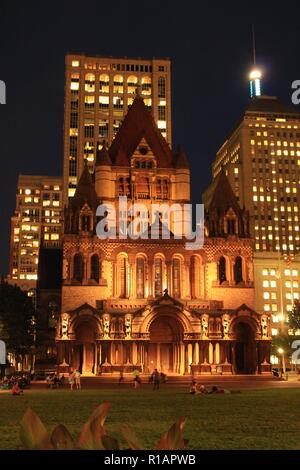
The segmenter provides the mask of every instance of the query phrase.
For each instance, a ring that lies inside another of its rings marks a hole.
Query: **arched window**
[[[95,92],[95,75],[90,73],[89,73],[85,75],[85,91],[88,92]]]
[[[231,218],[227,218],[227,233],[231,235],[234,235],[236,233],[235,228],[235,221],[236,223],[235,219]]]
[[[129,294],[129,287],[130,283],[129,274],[129,269],[127,257],[125,255],[121,255],[118,259],[117,270],[117,278],[119,297],[122,298],[128,298]]]
[[[155,293],[155,297],[159,297],[162,296],[163,291],[163,287],[162,266],[162,259],[160,258],[155,258],[154,265],[154,275],[155,287],[154,289]]]
[[[174,258],[173,261],[172,266],[172,270],[173,292],[173,296],[178,298],[180,297],[181,289],[181,263],[179,258]]]
[[[88,215],[82,215],[81,218],[81,230],[84,231],[90,231],[91,229],[91,217]]]
[[[136,288],[137,298],[144,298],[145,296],[145,261],[143,257],[139,256],[136,260]]]
[[[158,178],[156,182],[156,197],[159,199],[168,199],[169,195],[169,183],[168,179],[164,179]]]
[[[158,98],[165,98],[166,96],[166,82],[164,77],[159,77],[158,80]]]
[[[101,269],[100,265],[99,256],[96,254],[94,254],[91,258],[90,277],[90,278],[94,280],[98,283],[101,276]]]
[[[243,282],[242,263],[242,258],[239,256],[237,256],[235,260],[234,267],[234,278],[235,284],[239,284],[239,283]]]
[[[123,93],[123,76],[119,75],[115,75],[113,79],[113,92],[116,93]]]
[[[78,254],[75,254],[73,262],[73,278],[78,281],[81,282],[82,282],[83,278],[84,268],[83,258],[81,254],[80,253],[76,253]]]
[[[128,77],[127,82],[127,90],[128,94],[135,94],[136,92],[138,81],[137,77],[132,75]]]
[[[101,74],[99,78],[99,92],[104,93],[109,93],[109,75],[105,74]]]
[[[136,194],[138,198],[143,199],[148,199],[150,196],[150,185],[149,178],[144,176],[142,176],[137,180],[136,185]],[[141,162],[143,163],[141,164],[145,166],[145,162]]]
[[[193,255],[191,258],[190,265],[190,281],[191,297],[192,299],[199,298],[200,296],[200,261],[198,257]]]
[[[221,284],[227,280],[226,273],[226,261],[225,257],[222,256],[219,261],[219,271],[218,276],[219,274],[219,280],[220,284]]]
[[[149,77],[142,77],[141,83],[142,93],[144,95],[151,95],[151,78]]]

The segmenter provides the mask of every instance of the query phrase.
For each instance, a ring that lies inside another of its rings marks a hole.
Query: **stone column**
[[[185,347],[184,343],[181,343],[179,346],[179,354],[180,358],[179,363],[179,372],[182,376],[184,374],[185,368]]]
[[[210,342],[209,345],[209,356],[208,360],[209,364],[213,364],[214,360],[214,347],[213,343]]]
[[[161,358],[160,343],[157,343],[156,348],[156,357],[157,369],[160,370],[161,368]]]
[[[94,345],[94,372],[95,376],[97,374],[98,362],[98,346],[96,342]]]
[[[196,341],[194,344],[194,354],[193,363],[196,365],[200,364],[199,363],[199,343]]]
[[[215,357],[214,362],[216,364],[220,364],[220,345],[221,344],[217,343],[215,345],[215,355],[214,353]]]
[[[132,362],[135,366],[136,365],[138,361],[137,352],[137,346],[136,342],[132,342]]]
[[[187,359],[188,369],[188,373],[190,370],[190,366],[193,362],[193,347],[192,343],[189,343],[187,346]]]

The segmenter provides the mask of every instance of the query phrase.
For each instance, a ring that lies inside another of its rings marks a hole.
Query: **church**
[[[249,233],[249,213],[240,207],[224,172],[220,172],[214,184],[205,195],[205,233],[203,247],[186,250],[186,240],[171,236],[168,240],[162,237],[163,224],[159,224],[158,237],[141,239],[100,239],[95,231],[98,221],[96,210],[100,203],[110,203],[119,211],[119,196],[126,196],[128,200],[150,207],[154,203],[185,205],[190,202],[190,169],[188,160],[181,146],[175,153],[163,137],[141,97],[137,95],[109,149],[104,143],[98,151],[93,175],[86,164],[82,173],[74,196],[66,209],[63,248],[61,304],[55,336],[57,363],[62,368],[79,369],[83,375],[130,373],[136,369],[148,374],[156,368],[167,374],[251,374],[270,372],[270,319],[268,315],[254,312],[253,243]],[[146,221],[150,229],[152,221]]]

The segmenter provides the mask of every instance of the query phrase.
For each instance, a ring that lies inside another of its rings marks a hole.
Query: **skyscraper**
[[[300,172],[300,114],[292,107],[281,103],[275,96],[257,96],[252,98],[237,126],[232,131],[218,151],[212,166],[213,182],[222,170],[226,173],[241,207],[245,207],[250,212],[250,229],[255,248],[254,263],[256,302],[255,306],[258,311],[272,312],[274,321],[273,334],[278,333],[278,327],[285,317],[287,311],[291,309],[295,299],[299,298],[299,278],[300,230],[299,217],[300,203],[299,194]],[[204,196],[205,201],[211,190],[209,187]]]
[[[109,57],[92,57],[81,55],[67,55],[65,66],[65,100],[64,133],[64,199],[65,203],[73,196],[86,159],[91,171],[93,170],[97,149],[101,147],[104,139],[110,145],[137,93],[143,96],[145,105],[150,110],[157,125],[167,142],[171,145],[171,110],[170,59],[136,59]]]
[[[38,275],[38,270],[39,250],[41,246],[57,248],[61,245],[62,227],[62,178],[54,176],[45,176],[19,175],[17,188],[16,203],[16,209],[11,221],[10,262],[10,267],[9,280],[24,289],[35,288]]]

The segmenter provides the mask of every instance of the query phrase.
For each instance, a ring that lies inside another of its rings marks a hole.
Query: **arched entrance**
[[[178,362],[180,361],[178,354],[183,337],[183,327],[177,318],[165,315],[157,317],[153,320],[149,328],[150,340],[148,351],[148,366],[150,370],[157,369],[165,373],[174,373],[178,372]]]
[[[235,337],[235,341],[233,347],[233,361],[236,374],[253,374],[256,372],[257,362],[257,353],[256,346],[254,329],[248,322],[244,321],[240,321],[235,324],[233,328],[233,332]]]
[[[81,373],[86,375],[93,374],[95,369],[95,328],[92,322],[87,319],[82,321],[81,321],[75,329],[76,338],[76,342],[74,346],[73,359],[73,368],[78,369]]]

